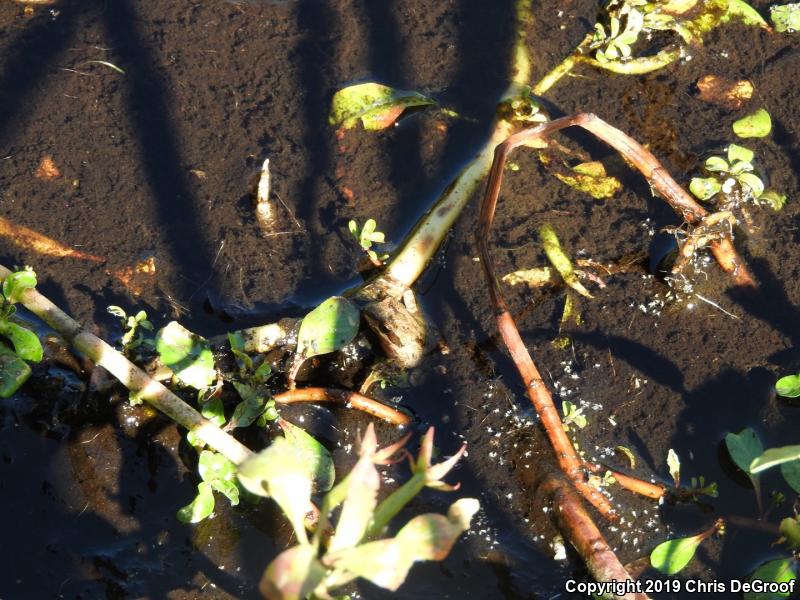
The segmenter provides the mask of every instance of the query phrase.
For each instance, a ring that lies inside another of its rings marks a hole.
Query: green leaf
[[[787,196],[773,190],[768,190],[761,195],[758,199],[759,201],[767,204],[776,212],[782,209],[785,205],[787,200]]]
[[[766,136],[771,132],[772,126],[771,118],[769,114],[764,108],[760,108],[756,112],[742,118],[734,122],[732,127],[735,134],[742,138],[761,138]]]
[[[786,32],[793,33],[800,29],[800,3],[791,3],[780,6],[772,6],[770,9],[770,17],[775,27],[775,31],[783,33]]]
[[[213,355],[205,339],[191,332],[173,320],[156,334],[156,350],[162,363],[172,370],[176,379],[186,385],[199,389],[207,388],[213,383],[216,377]]]
[[[333,459],[329,451],[312,436],[302,429],[285,420],[281,419],[277,424],[282,428],[285,438],[297,448],[305,459],[305,463],[313,482],[315,493],[326,492],[332,488],[335,480],[335,473]]]
[[[435,101],[417,92],[398,90],[374,82],[352,85],[339,91],[334,94],[329,120],[330,124],[348,129],[353,128],[360,118],[365,129],[370,130],[379,130],[390,126],[406,108],[433,105]]]
[[[794,445],[776,448],[772,448],[767,450],[751,462],[750,467],[750,473],[757,473],[778,465],[800,459],[800,445]]]
[[[729,0],[726,15],[725,22],[732,17],[737,17],[743,24],[753,26],[767,27],[767,23],[759,13],[751,6],[743,0]]]
[[[179,521],[186,523],[196,523],[210,516],[214,509],[215,503],[211,485],[207,482],[203,481],[197,485],[197,495],[190,504],[180,509],[176,515]]]
[[[259,591],[268,600],[303,600],[310,597],[315,588],[321,583],[327,573],[326,569],[317,558],[317,549],[310,545],[298,545],[283,552],[272,561],[264,572],[259,585]]]
[[[305,316],[301,324],[298,334],[297,354],[305,358],[329,353],[339,350],[349,343],[357,334],[359,326],[359,311],[352,302],[342,296],[335,296],[326,300]]]
[[[0,342],[0,398],[7,398],[14,394],[27,380],[31,374],[31,368],[13,351]]]
[[[729,170],[729,163],[724,159],[720,157],[716,156],[712,156],[705,160],[705,169],[712,172],[725,172]]]
[[[32,362],[41,362],[43,355],[43,349],[40,341],[38,337],[34,332],[15,323],[5,320],[0,320],[0,334],[10,340],[16,353],[21,359]]]
[[[236,484],[236,467],[229,459],[218,453],[207,450],[203,450],[200,455],[198,469],[201,478],[204,482],[208,482],[212,488],[226,496],[230,501],[233,506],[239,504],[239,490]]]
[[[800,548],[800,524],[797,517],[786,517],[780,523],[779,530],[786,544],[793,550]]]
[[[622,183],[616,178],[611,176],[607,176],[604,165],[599,162],[596,161],[592,162],[582,163],[571,168],[574,174],[554,173],[559,180],[573,188],[588,194],[596,199],[600,199],[611,198],[622,189]]]
[[[755,197],[758,198],[764,191],[764,184],[760,178],[754,174],[745,172],[736,175],[737,180],[741,183],[749,187]]]
[[[661,572],[667,575],[674,575],[684,568],[692,559],[698,546],[702,541],[704,537],[695,535],[685,538],[670,540],[658,545],[651,553],[650,558],[652,566]]]
[[[261,496],[273,498],[280,507],[292,525],[296,535],[301,543],[308,543],[304,525],[304,517],[310,505],[312,482],[305,464],[305,458],[295,445],[284,438],[276,438],[270,446],[241,464],[238,473],[239,482],[251,493]]]
[[[457,501],[450,507],[447,516],[436,514],[424,514],[411,519],[398,533],[396,537],[367,543],[329,556],[336,569],[342,570],[364,578],[379,586],[392,591],[397,590],[406,578],[409,571],[415,562],[426,560],[443,560],[449,553],[460,534],[469,528],[472,516],[481,508],[477,499],[465,498]]]
[[[234,428],[241,427],[246,427],[252,424],[264,411],[265,398],[257,392],[253,386],[239,382],[234,381],[233,384],[242,400],[235,408],[230,423],[230,427]]]
[[[800,494],[800,460],[793,461],[781,464],[781,472],[785,480],[796,493]]]
[[[777,381],[775,386],[776,392],[778,395],[789,398],[793,398],[800,397],[800,374],[796,374],[794,375],[784,376]]]
[[[729,144],[727,148],[727,156],[729,164],[738,161],[742,161],[747,163],[751,163],[754,157],[754,152],[745,147],[735,144]]]
[[[14,272],[4,279],[2,287],[3,294],[7,301],[13,304],[19,301],[21,294],[27,289],[36,287],[37,281],[35,272],[29,269]]]
[[[747,474],[750,479],[756,493],[759,505],[761,506],[760,486],[759,475],[750,473],[750,465],[755,458],[763,453],[763,447],[755,432],[751,428],[746,428],[738,434],[728,433],[725,437],[726,446],[731,457],[735,464]]]
[[[217,396],[202,404],[201,412],[202,416],[209,420],[217,426],[223,426],[226,422],[226,418],[224,412],[224,406],[220,396]]]
[[[689,188],[691,193],[700,200],[704,201],[708,200],[719,192],[722,186],[717,178],[705,178],[693,177],[690,182]]]
[[[795,579],[795,575],[792,566],[792,561],[789,559],[777,559],[765,563],[757,569],[749,579],[752,582],[756,580],[766,582],[788,583]],[[789,597],[792,593],[768,592],[766,591],[760,592],[749,591],[744,593],[744,600],[778,600]]]
[[[346,486],[346,495],[335,531],[329,545],[329,552],[335,552],[355,547],[362,539],[372,518],[377,502],[377,495],[380,485],[380,476],[372,461],[376,442],[373,434],[373,439],[362,442],[362,449],[360,458],[343,482]],[[364,443],[372,443],[372,447],[365,450]]]
[[[545,253],[548,259],[553,266],[559,273],[567,285],[585,297],[592,298],[591,294],[587,290],[578,279],[571,261],[562,248],[556,233],[552,226],[548,224],[544,224],[539,231],[539,235],[543,245]]]

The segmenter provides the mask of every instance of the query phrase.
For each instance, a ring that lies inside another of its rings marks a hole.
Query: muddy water
[[[0,5],[0,182],[2,216],[82,250],[107,257],[106,265],[43,257],[0,240],[2,264],[34,264],[44,292],[65,309],[111,338],[120,332],[104,312],[108,304],[144,308],[158,326],[174,318],[207,337],[237,327],[301,314],[316,302],[358,281],[359,250],[348,236],[347,220],[373,217],[396,244],[486,136],[496,97],[505,86],[512,24],[510,2],[209,2],[64,2],[28,16],[17,3]],[[587,453],[619,468],[626,465],[611,450],[622,444],[637,454],[637,474],[665,479],[668,448],[680,453],[685,477],[702,476],[719,485],[719,497],[699,506],[657,506],[616,491],[626,523],[605,532],[625,561],[635,560],[669,535],[698,531],[720,516],[757,517],[754,494],[720,448],[724,434],[750,425],[769,446],[796,442],[797,407],[773,396],[776,375],[800,369],[798,339],[797,140],[800,134],[793,74],[799,69],[797,39],[731,26],[714,33],[692,59],[648,77],[615,77],[588,71],[560,83],[545,99],[553,116],[591,110],[650,146],[676,177],[685,180],[704,153],[731,141],[730,124],[738,115],[697,100],[693,82],[707,73],[752,79],[758,94],[750,108],[765,105],[775,119],[775,135],[753,144],[774,186],[791,199],[782,213],[756,212],[756,232],[741,246],[762,287],[754,294],[736,293],[711,264],[700,292],[737,318],[699,300],[676,310],[663,302],[668,288],[644,271],[613,276],[592,302],[582,302],[583,325],[565,330],[573,343],[566,349],[554,348],[564,291],[507,292],[522,335],[558,396],[584,406],[590,422],[575,438]],[[219,501],[217,517],[194,528],[177,523],[173,513],[193,497],[192,456],[171,424],[125,403],[124,394],[95,398],[70,374],[48,370],[17,397],[0,403],[0,504],[4,509],[0,598],[254,598],[262,567],[291,541],[285,524],[269,505],[231,510]],[[418,414],[417,431],[436,424],[438,447],[446,454],[467,440],[470,453],[455,472],[463,495],[479,496],[486,511],[445,563],[416,566],[397,598],[550,598],[562,593],[565,578],[584,575],[576,560],[552,562],[554,530],[531,488],[552,458],[495,329],[472,236],[477,215],[471,207],[419,285],[420,300],[448,353],[434,352],[408,388],[386,390]],[[520,151],[504,188],[493,237],[499,273],[545,264],[534,234],[541,222],[551,221],[569,250],[603,262],[649,248],[654,231],[677,220],[620,161],[608,160],[627,186],[616,199],[596,202],[540,173],[533,156]],[[383,134],[351,133],[338,141],[326,121],[331,96],[341,85],[366,78],[429,93],[467,118],[458,121],[424,113]],[[705,545],[685,575],[703,580],[741,578],[778,551],[758,526],[734,529]],[[593,19],[596,3],[576,1],[538,6],[529,40],[536,75],[542,75],[580,40]],[[339,410],[310,407],[283,415],[303,422],[332,449],[344,469],[353,461],[350,448],[368,420]],[[256,223],[251,197],[259,167],[270,156],[274,189],[284,201],[274,235],[265,236]],[[156,276],[143,279],[136,298],[110,273],[150,257],[155,259]],[[444,509],[453,498],[427,491],[405,513]],[[44,155],[51,156],[61,175],[47,181],[34,175]],[[601,159],[608,150],[580,136],[569,137]],[[353,591],[366,599],[390,596],[365,583]],[[762,491],[789,491],[775,474],[768,474]],[[382,426],[378,435],[390,442],[398,433]],[[400,466],[386,475],[400,481],[408,473]],[[107,60],[125,71],[120,73],[90,60]]]

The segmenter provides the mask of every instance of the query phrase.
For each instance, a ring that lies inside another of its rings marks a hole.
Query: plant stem
[[[572,545],[584,561],[589,572],[597,582],[621,582],[633,581],[583,507],[579,499],[568,483],[557,476],[549,475],[541,485],[542,491],[550,497],[551,512],[558,528]],[[609,598],[624,598],[628,600],[646,600],[647,596],[642,593],[628,593],[622,596],[610,595],[603,596]]]
[[[504,118],[498,118],[488,139],[475,157],[446,188],[435,204],[422,218],[406,238],[401,248],[391,259],[378,279],[392,282],[408,289],[418,279],[436,252],[455,221],[489,171],[495,147],[509,136],[514,128],[513,124]],[[511,70],[511,82],[498,101],[498,106],[507,99],[519,96],[531,78],[531,64],[526,44],[526,32],[533,19],[531,10],[532,0],[517,0],[515,4],[516,19],[515,40]]]
[[[21,303],[34,314],[63,336],[65,340],[99,366],[103,367],[113,375],[132,392],[182,426],[196,434],[198,438],[236,464],[239,464],[252,455],[251,451],[237,440],[206,419],[198,412],[160,383],[154,380],[106,342],[83,329],[82,325],[70,317],[44,296],[34,289],[28,288],[21,295]],[[12,272],[0,264],[0,278],[5,279]]]
[[[316,387],[310,387],[291,390],[273,396],[273,400],[279,404],[289,404],[299,402],[331,402],[351,407],[387,421],[395,425],[404,426],[409,424],[412,418],[408,415],[373,399],[353,391]]]

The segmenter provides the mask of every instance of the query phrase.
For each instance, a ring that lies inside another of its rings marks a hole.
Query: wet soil
[[[347,232],[347,220],[373,217],[396,244],[481,144],[508,74],[512,17],[510,1],[374,2],[353,0],[266,2],[65,1],[29,15],[16,2],[0,4],[0,203],[2,216],[70,246],[107,258],[104,264],[43,256],[0,239],[2,264],[35,265],[44,294],[111,340],[121,332],[105,311],[109,304],[145,308],[156,326],[173,319],[206,336],[303,312],[358,280],[359,251]],[[769,447],[796,442],[798,407],[773,395],[775,377],[800,370],[797,208],[799,38],[731,25],[716,31],[685,60],[653,75],[626,77],[586,70],[559,83],[543,100],[553,117],[589,110],[647,144],[676,178],[685,182],[706,154],[732,141],[731,121],[762,105],[776,124],[772,136],[752,143],[771,185],[790,197],[783,212],[755,211],[756,232],[737,241],[761,286],[751,294],[735,290],[712,263],[697,290],[727,312],[696,299],[676,307],[664,302],[668,287],[645,271],[614,275],[581,309],[583,323],[564,328],[572,343],[555,347],[565,290],[506,291],[523,338],[558,397],[583,405],[590,421],[575,437],[586,453],[621,469],[627,465],[611,449],[623,444],[637,455],[636,474],[666,480],[668,448],[680,454],[685,478],[701,475],[719,485],[719,497],[699,506],[659,506],[616,491],[625,523],[605,530],[624,562],[639,558],[665,538],[704,529],[718,516],[758,517],[753,491],[720,445],[725,433],[752,426]],[[175,521],[174,512],[190,500],[196,483],[191,456],[174,425],[144,409],[128,407],[123,393],[98,398],[68,372],[43,367],[19,396],[0,403],[1,598],[258,598],[256,586],[265,565],[290,542],[287,526],[269,505],[233,509],[217,502],[217,517],[191,528]],[[419,285],[420,301],[449,353],[434,352],[413,376],[413,388],[386,390],[418,415],[417,432],[436,424],[438,447],[447,454],[467,440],[470,452],[455,472],[463,495],[478,496],[484,508],[475,526],[444,563],[418,565],[395,596],[363,583],[352,592],[363,598],[565,598],[564,579],[586,576],[577,560],[551,561],[554,531],[533,486],[553,459],[496,330],[473,237],[478,211],[470,205]],[[604,160],[626,185],[621,195],[595,202],[543,173],[531,152],[517,151],[518,171],[507,174],[492,240],[499,273],[546,264],[535,234],[541,222],[552,222],[569,252],[603,262],[649,248],[656,230],[679,222],[669,208],[600,143],[570,132],[565,139]],[[351,132],[339,140],[326,120],[332,94],[346,83],[369,79],[430,94],[465,117],[457,121],[433,112],[420,114],[383,133]],[[594,21],[596,2],[576,1],[538,4],[528,40],[538,78],[578,44]],[[780,551],[759,528],[730,528],[726,536],[708,541],[683,575],[704,580],[742,578]],[[332,448],[343,469],[352,463],[351,445],[369,420],[343,410],[309,407],[283,415],[302,421]],[[708,73],[753,81],[757,95],[737,112],[699,101],[693,83]],[[254,216],[252,193],[264,157],[271,159],[273,189],[283,201],[275,230],[265,236]],[[141,276],[136,297],[112,273],[154,256],[156,276]],[[426,491],[403,515],[443,509],[453,497]],[[44,156],[51,156],[61,174],[49,180],[34,175]],[[763,477],[765,499],[773,489],[791,494],[775,472]],[[382,425],[378,436],[389,442],[399,434]],[[407,474],[400,466],[387,474],[401,481]],[[767,2],[752,3],[766,15]]]

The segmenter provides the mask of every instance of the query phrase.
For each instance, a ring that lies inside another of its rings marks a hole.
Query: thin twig
[[[408,415],[373,399],[353,391],[314,387],[290,390],[276,395],[272,399],[279,404],[288,404],[300,402],[331,402],[351,407],[387,421],[393,424],[403,426],[410,424],[413,419]]]

